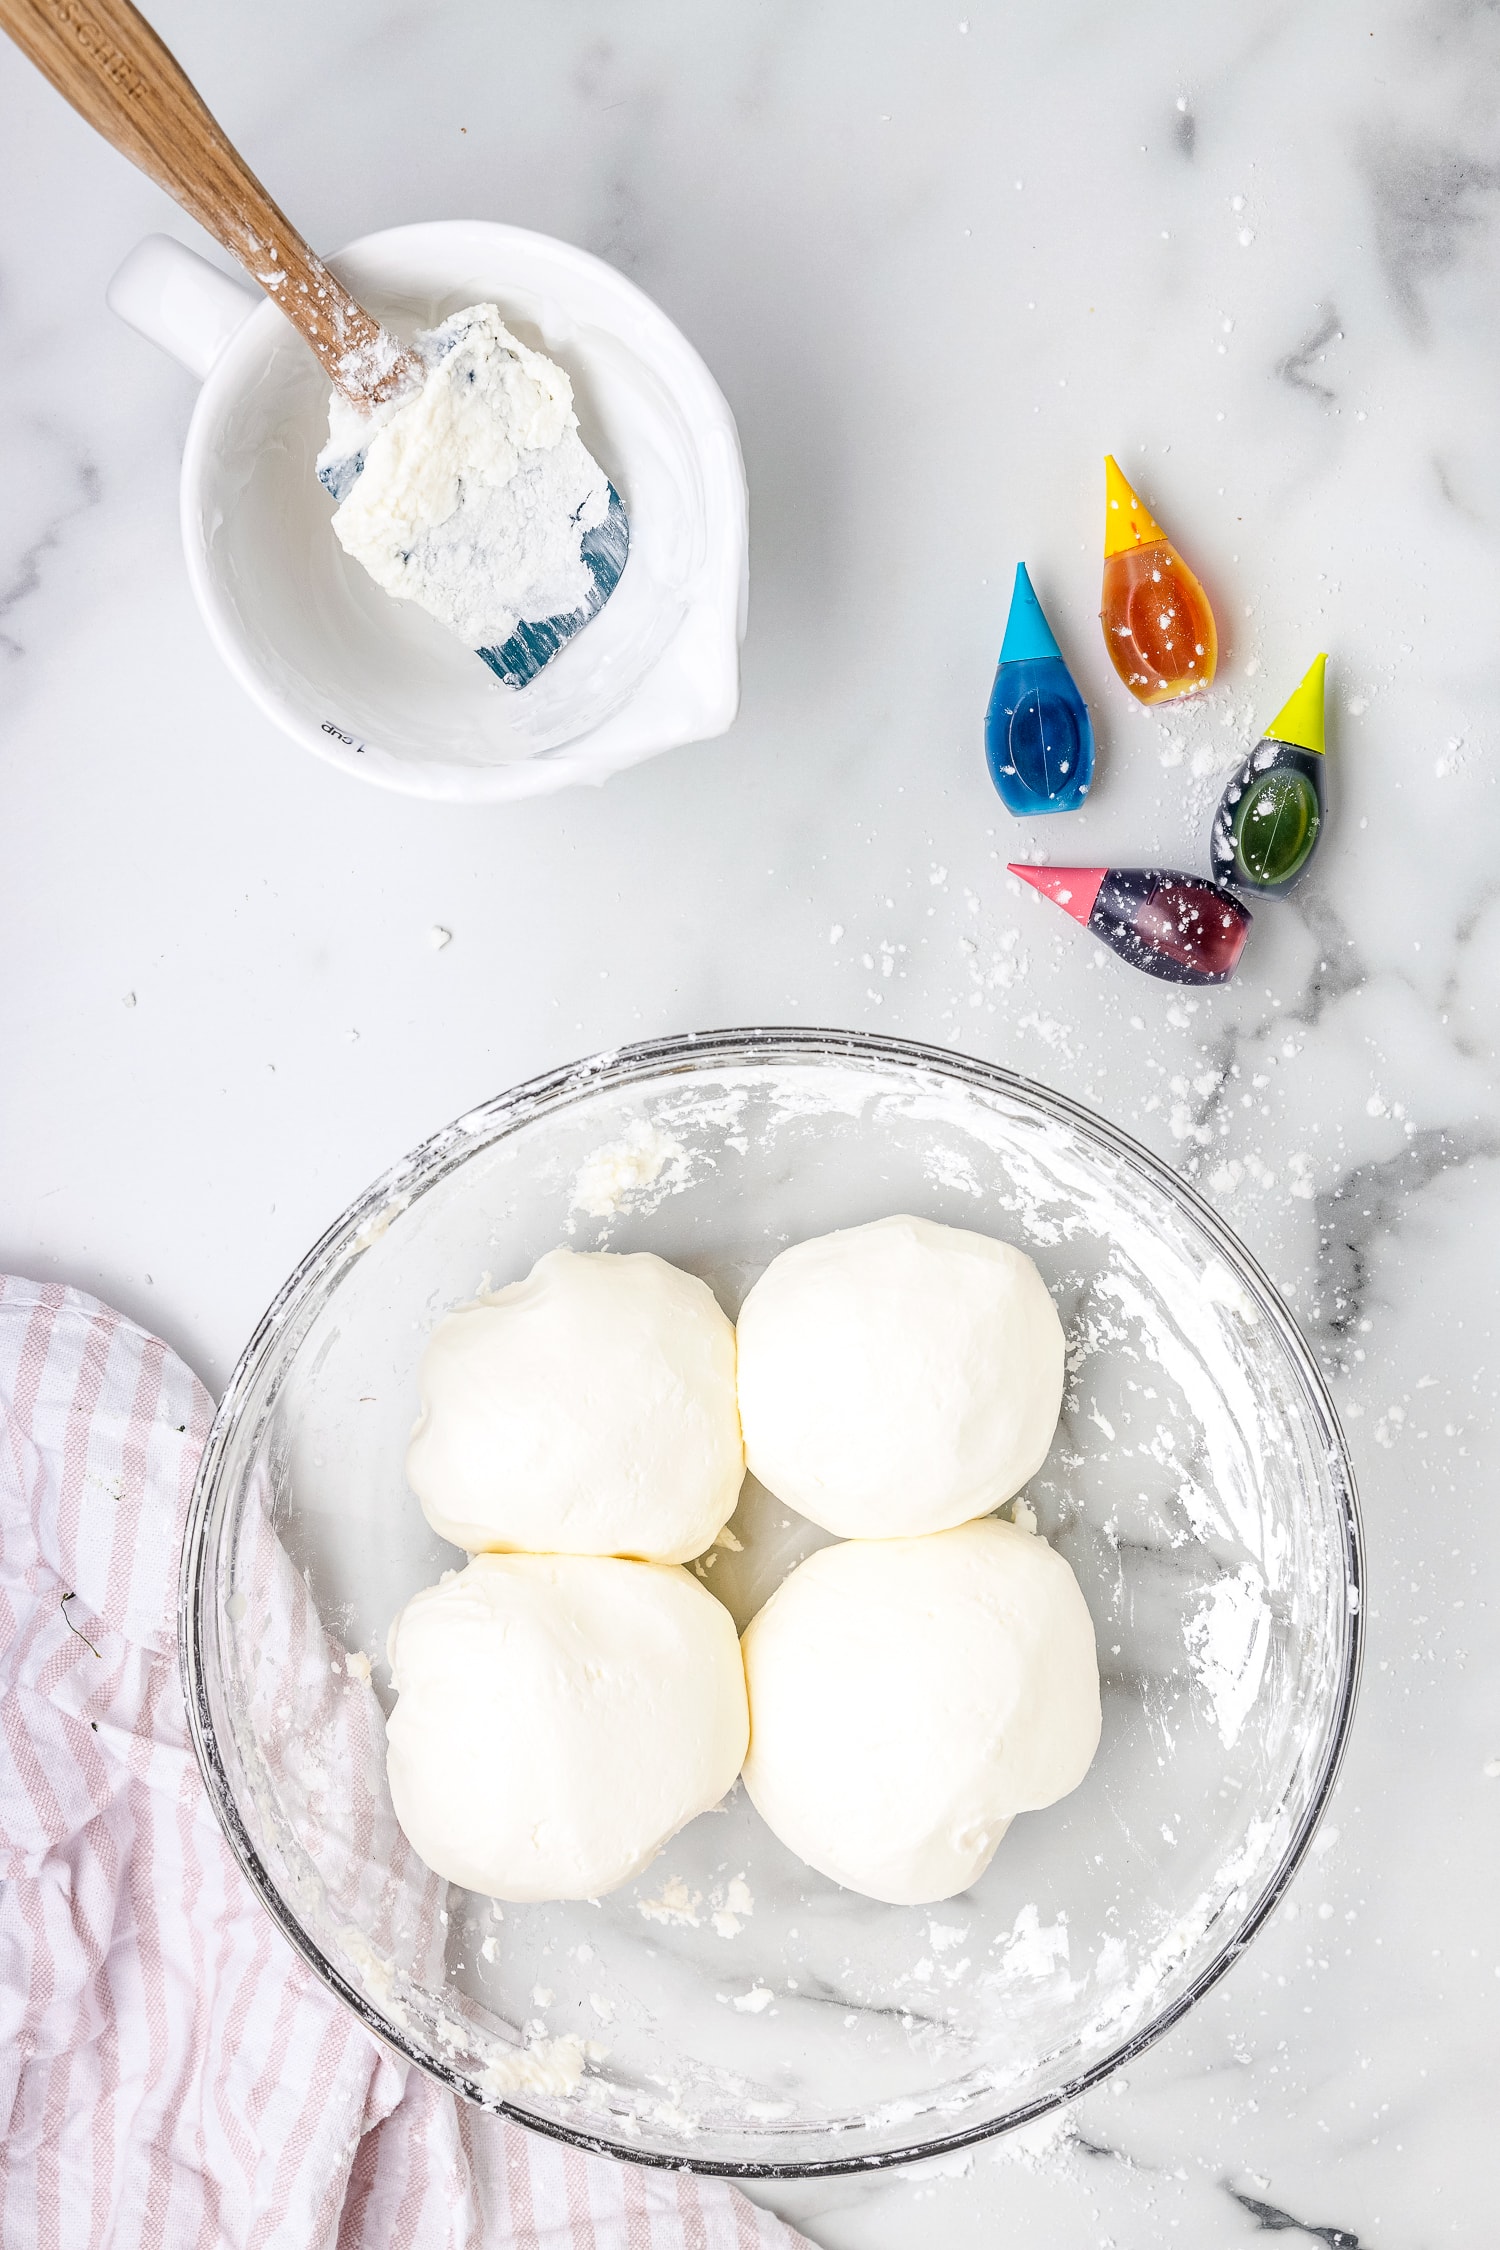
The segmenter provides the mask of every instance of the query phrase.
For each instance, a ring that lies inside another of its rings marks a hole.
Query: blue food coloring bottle
[[[992,780],[1006,808],[1018,817],[1077,809],[1083,803],[1092,781],[1095,761],[1094,737],[1088,710],[1073,681],[1033,589],[1025,565],[1019,563],[999,663],[985,721],[986,756]]]

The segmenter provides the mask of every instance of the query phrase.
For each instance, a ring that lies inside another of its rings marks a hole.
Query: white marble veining
[[[760,2189],[830,2250],[1044,2240],[1058,2250],[1232,2245],[1271,2230],[1349,2250],[1483,2241],[1493,2229],[1500,1755],[1494,1234],[1500,1218],[1500,918],[1496,832],[1500,14],[1471,0],[1105,6],[664,0],[641,6],[275,0],[211,12],[158,0],[153,19],[288,210],[320,246],[420,216],[500,217],[567,237],[621,264],[702,349],[738,415],[752,486],[752,598],[742,719],[724,741],[662,757],[604,789],[491,811],[406,805],[343,781],[274,733],[219,670],[188,598],[176,533],[176,468],[190,385],[104,311],[107,276],[144,231],[196,232],[7,50],[0,52],[0,492],[0,1264],[89,1286],[157,1328],[218,1384],[275,1285],[326,1221],[383,1165],[449,1115],[538,1068],[649,1032],[781,1020],[874,1026],[991,1055],[1089,1100],[1193,1173],[1283,1284],[1334,1375],[1364,1483],[1373,1601],[1366,1687],[1339,1801],[1279,1918],[1196,2014],[1074,2114],[930,2171]],[[1134,976],[1002,873],[1007,856],[1202,863],[1217,784],[1320,647],[1330,649],[1332,832],[1296,900],[1263,908],[1238,982],[1197,998]],[[1225,633],[1221,680],[1203,704],[1146,715],[1113,682],[1095,624],[1103,451],[1113,449],[1211,586]],[[1015,559],[1023,553],[1097,717],[1101,779],[1084,814],[1018,829],[989,789],[978,736]]]

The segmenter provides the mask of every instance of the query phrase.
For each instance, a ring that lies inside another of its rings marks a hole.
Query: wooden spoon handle
[[[365,410],[404,387],[419,370],[419,362],[344,289],[286,219],[221,130],[175,59],[128,0],[0,0],[0,25],[87,122],[177,200],[251,275],[309,342],[338,391]]]

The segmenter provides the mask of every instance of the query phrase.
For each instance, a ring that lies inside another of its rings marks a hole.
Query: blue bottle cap
[[[1055,658],[1061,661],[1061,652],[1033,589],[1024,562],[1017,565],[1012,599],[999,661],[1001,665],[1029,659]]]

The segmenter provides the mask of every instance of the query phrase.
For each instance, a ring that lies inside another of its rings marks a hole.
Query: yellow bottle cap
[[[1325,703],[1324,684],[1327,656],[1321,652],[1309,668],[1301,683],[1265,731],[1263,739],[1272,740],[1322,755],[1325,750]]]
[[[1106,521],[1104,551],[1105,559],[1138,546],[1163,540],[1165,536],[1135,494],[1112,456],[1106,456]]]

